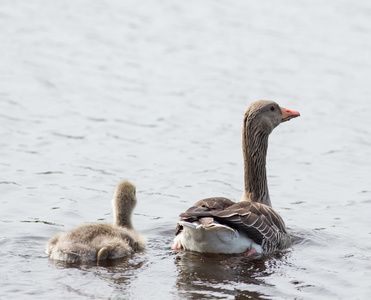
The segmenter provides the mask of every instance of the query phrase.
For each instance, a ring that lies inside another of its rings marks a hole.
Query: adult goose
[[[114,225],[100,223],[83,225],[68,232],[62,232],[51,238],[46,248],[46,254],[50,255],[50,258],[71,263],[79,263],[97,260],[99,261],[112,258],[124,257],[134,252],[144,250],[146,241],[145,237],[133,229],[131,218],[132,213],[137,202],[136,195],[136,189],[134,185],[125,180],[117,185],[112,203],[114,214]]]
[[[244,191],[241,201],[236,203],[228,199],[219,197],[200,200],[185,212],[181,214],[178,222],[172,247],[173,251],[183,249],[192,251],[210,253],[245,253],[248,257],[258,253],[266,253],[287,248],[291,243],[291,239],[285,227],[284,221],[272,207],[267,185],[266,166],[266,157],[268,145],[268,138],[273,129],[281,123],[300,116],[299,112],[283,108],[273,101],[260,100],[251,104],[247,109],[244,115],[242,133],[242,143],[244,162]]]

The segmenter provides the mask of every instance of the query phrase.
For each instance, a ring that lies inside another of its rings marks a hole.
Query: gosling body
[[[68,232],[62,232],[50,239],[45,250],[51,259],[63,261],[70,263],[80,263],[125,257],[135,252],[145,250],[146,239],[143,235],[134,229],[132,225],[131,215],[137,202],[136,195],[136,189],[134,185],[125,181],[117,185],[112,203],[114,214],[114,224],[93,223],[80,226]]]

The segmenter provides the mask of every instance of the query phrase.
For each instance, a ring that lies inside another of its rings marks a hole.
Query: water
[[[371,291],[370,221],[371,189],[371,122],[370,87],[371,67],[371,4],[367,1],[267,1],[256,3],[244,1],[71,1],[4,1],[0,10],[0,30],[1,210],[1,244],[0,298],[151,299],[368,299]],[[272,204],[284,219],[296,243],[287,251],[258,259],[233,256],[172,252],[170,247],[178,214],[200,199],[220,195],[238,201],[242,193],[243,173],[240,134],[243,114],[249,103],[259,98],[276,100],[282,106],[300,111],[301,117],[278,127],[270,137],[267,166]],[[49,260],[44,253],[45,243],[56,233],[87,222],[112,222],[110,202],[115,185],[123,178],[135,183],[139,202],[134,215],[134,226],[149,238],[146,252],[124,259],[91,265],[71,266]]]

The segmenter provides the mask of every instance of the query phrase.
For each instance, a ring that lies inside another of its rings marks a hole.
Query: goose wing
[[[250,238],[256,243],[262,246],[265,252],[287,248],[291,243],[291,239],[286,230],[284,222],[275,210],[268,206],[263,204],[253,202],[243,201],[235,203],[225,198],[209,198],[198,202],[184,213],[180,215],[181,220],[190,222],[198,220],[202,224],[206,223],[211,224],[211,218],[220,223],[236,229]],[[182,231],[180,227],[178,232]]]
[[[189,222],[198,221],[205,226],[211,225],[215,219],[206,217],[213,217],[207,212],[214,211],[222,211],[235,204],[235,202],[223,197],[214,197],[212,198],[208,198],[201,200],[196,203],[184,213],[180,214],[180,221],[185,221]],[[175,230],[175,235],[178,235],[182,230],[182,226],[178,222],[177,226]]]

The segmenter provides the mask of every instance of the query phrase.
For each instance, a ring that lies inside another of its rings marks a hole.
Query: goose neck
[[[263,131],[257,130],[247,123],[243,131],[243,145],[244,167],[244,192],[242,200],[261,203],[271,206],[267,182],[266,167],[266,158],[268,146],[268,139],[269,135]]]

